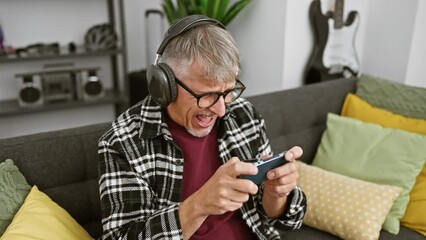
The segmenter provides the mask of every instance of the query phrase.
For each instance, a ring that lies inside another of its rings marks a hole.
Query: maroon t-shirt
[[[204,183],[208,181],[218,168],[222,164],[219,157],[217,138],[217,124],[207,136],[203,137],[195,137],[188,133],[185,128],[176,123],[169,118],[168,125],[174,141],[182,150],[184,158],[183,184],[181,194],[181,201],[183,201],[201,187]],[[239,211],[235,211],[219,215],[210,215],[203,223],[191,238],[192,240],[211,239],[226,239],[228,240],[255,239],[254,235],[243,220]]]

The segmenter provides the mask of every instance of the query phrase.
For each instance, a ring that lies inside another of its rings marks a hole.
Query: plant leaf
[[[202,13],[207,16],[208,4],[208,0],[199,0],[199,8],[200,12],[204,12]]]
[[[215,2],[216,4],[217,0],[209,0],[208,3],[206,11],[207,12],[207,16],[213,18],[214,14]]]
[[[190,15],[189,13],[188,15],[188,12],[187,5],[185,0],[177,0],[178,8],[178,18],[181,18],[185,16]]]
[[[197,10],[198,6],[197,8],[198,5],[196,1],[197,0],[190,0],[189,3],[190,1],[191,11],[190,10],[191,14],[197,14],[198,12],[198,8]]]
[[[226,13],[227,8],[229,4],[229,0],[223,0],[219,1],[220,3],[218,10],[217,17],[216,19],[222,22],[224,17]]]
[[[175,7],[172,1],[170,0],[164,0],[162,6],[165,13],[170,24],[172,22],[176,19],[176,12]]]
[[[170,24],[177,19],[186,16],[194,14],[200,14],[208,16],[222,22],[225,26],[231,22],[238,13],[249,4],[253,0],[234,0],[231,2],[235,2],[229,9],[228,7],[231,0],[163,0],[163,10],[165,13]]]

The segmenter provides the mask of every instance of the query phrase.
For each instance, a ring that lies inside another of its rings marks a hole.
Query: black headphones
[[[202,25],[208,25],[208,24],[217,26],[223,29],[226,29],[223,24],[216,20],[202,15],[192,15],[185,17],[173,24],[168,30],[162,42],[157,51],[155,62],[147,68],[147,80],[149,92],[155,102],[162,107],[166,107],[172,102],[176,100],[177,94],[177,87],[173,70],[165,63],[158,63],[166,47],[173,38],[194,27]]]

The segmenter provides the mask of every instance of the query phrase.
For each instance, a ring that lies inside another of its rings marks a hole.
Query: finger
[[[265,160],[273,156],[271,155],[266,154],[268,155],[264,155],[260,158],[263,160]]]
[[[221,191],[220,190],[218,197],[214,202],[217,209],[220,209],[220,212],[224,213],[224,212],[237,210],[237,209],[241,208],[242,204],[248,201],[249,199],[249,194],[230,189],[225,189]]]
[[[234,211],[242,207],[242,203],[233,201],[228,199],[226,199],[222,198],[224,199],[219,199],[215,204],[216,206],[214,207],[220,211],[216,211],[216,214],[221,214],[225,213],[229,211]]]
[[[234,202],[241,203],[247,202],[249,200],[249,196],[251,196],[246,192],[241,192],[237,190],[232,189],[232,190],[228,192],[226,198]]]
[[[292,184],[293,182],[297,182],[299,176],[297,172],[293,172],[295,173],[292,173],[280,178],[271,180],[265,180],[264,184],[267,185],[271,185],[275,186],[284,185]]]
[[[243,202],[238,202],[230,200],[229,199],[228,205],[227,207],[228,211],[234,211],[239,209],[243,206]]]
[[[294,172],[297,172],[298,167],[297,162],[293,161],[284,164],[284,165],[269,171],[267,174],[267,177],[269,180],[278,179]]]
[[[293,147],[289,150],[287,151],[285,155],[285,159],[289,161],[293,161],[299,158],[303,155],[303,149],[298,146],[294,146],[296,147]]]
[[[230,158],[232,159],[228,162],[226,164],[227,173],[231,176],[234,177],[236,177],[242,174],[253,175],[257,174],[258,170],[256,166],[252,163],[244,162],[240,161],[239,159],[235,157],[236,158]],[[233,159],[237,159],[237,161],[235,160]]]
[[[267,191],[271,194],[277,197],[282,197],[286,196],[296,187],[296,183],[295,182],[290,184],[277,186],[271,185],[265,185],[265,191]]]
[[[233,164],[240,161],[238,157],[233,157],[223,165],[228,165]]]
[[[253,195],[257,193],[258,191],[258,186],[251,181],[252,180],[244,179],[236,179],[235,183],[234,181],[233,189],[234,189],[240,192],[252,194]]]

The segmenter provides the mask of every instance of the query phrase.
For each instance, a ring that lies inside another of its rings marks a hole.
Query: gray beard
[[[188,133],[195,137],[201,138],[206,136],[210,133],[214,126],[213,124],[206,132],[203,132],[203,134],[200,134],[195,132],[191,129],[186,129]]]

